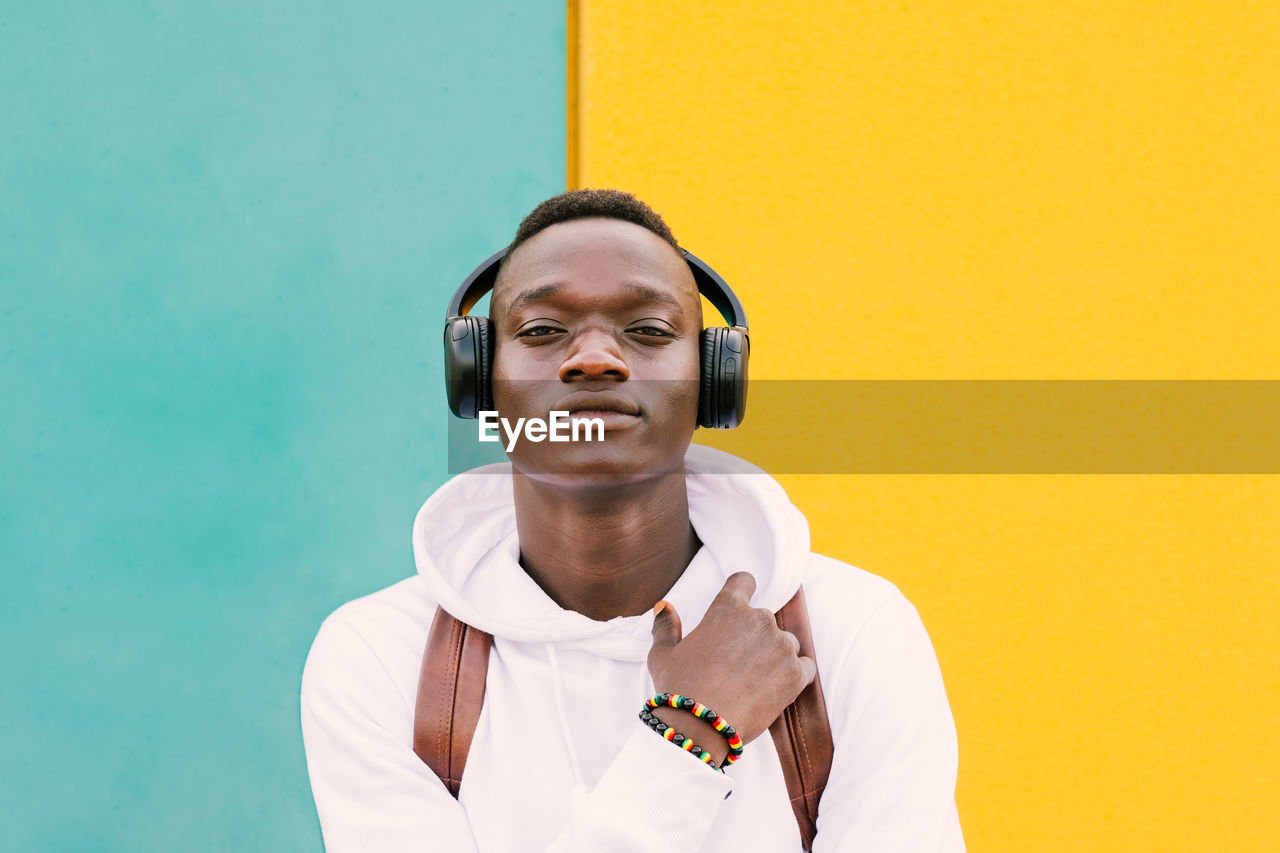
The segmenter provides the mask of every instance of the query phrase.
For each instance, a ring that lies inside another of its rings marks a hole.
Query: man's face
[[[689,266],[672,246],[645,228],[618,220],[594,218],[565,222],[544,229],[519,247],[504,263],[491,309],[496,334],[493,379],[495,404],[501,416],[513,423],[518,417],[547,419],[552,410],[579,412],[581,417],[600,418],[605,426],[604,441],[532,442],[522,437],[508,454],[515,468],[527,476],[565,486],[595,486],[633,482],[673,472],[680,466],[697,422],[701,305]]]

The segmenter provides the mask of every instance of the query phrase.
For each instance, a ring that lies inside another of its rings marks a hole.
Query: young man
[[[773,741],[760,736],[819,671],[835,747],[813,851],[954,851],[964,849],[955,807],[956,735],[932,647],[913,607],[886,581],[809,551],[808,524],[773,479],[729,457],[690,444],[699,409],[701,308],[693,274],[664,222],[643,203],[617,191],[574,191],[544,202],[523,221],[499,272],[492,299],[493,403],[504,419],[546,417],[556,410],[603,422],[604,442],[517,441],[509,450],[510,471],[460,475],[442,486],[418,512],[413,538],[418,575],[340,608],[323,623],[302,678],[302,716],[309,771],[329,853],[353,851],[798,851],[802,843]],[[436,607],[493,636],[484,700],[457,800],[413,751],[413,721],[423,649]],[[669,707],[654,712],[709,753],[713,766],[668,742],[637,717],[647,697],[668,692],[692,697],[733,724],[745,745],[741,761],[726,765],[730,742],[706,720]],[[772,618],[804,583],[817,665]]]

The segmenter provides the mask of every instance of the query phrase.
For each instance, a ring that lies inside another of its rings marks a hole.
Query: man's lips
[[[641,422],[640,408],[635,402],[622,394],[606,391],[579,391],[565,397],[552,407],[552,411],[569,411],[571,420],[598,420],[606,431],[625,430]]]
[[[640,408],[636,403],[623,395],[612,392],[577,392],[566,397],[552,407],[552,411],[567,411],[577,417],[592,417],[610,414],[619,414],[636,417],[640,415]]]
[[[573,411],[570,415],[571,422],[577,421],[585,424],[589,432],[592,428],[592,422],[599,423],[605,432],[613,432],[627,429],[640,423],[641,419],[639,415],[634,415],[612,410],[584,410]]]

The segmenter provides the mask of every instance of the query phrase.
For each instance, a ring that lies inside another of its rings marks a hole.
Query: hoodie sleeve
[[[634,732],[594,788],[575,787],[571,795],[569,817],[561,833],[548,849],[548,853],[573,853],[606,850],[616,853],[651,853],[655,850],[699,850],[733,787],[730,778],[707,767],[702,762],[660,738],[637,722]]]
[[[352,626],[335,614],[324,622],[312,646],[303,674],[301,698],[302,727],[308,768],[326,850],[335,853],[376,850],[386,853],[421,853],[432,850],[467,853],[478,850],[463,809],[429,768],[417,757],[402,733],[392,729],[407,714],[411,729],[413,714],[377,655]]]
[[[479,850],[464,809],[411,749],[413,711],[379,658],[357,630],[339,616],[331,616],[320,629],[307,660],[302,681],[301,712],[306,758],[326,849],[329,853],[437,851],[468,853]],[[733,783],[728,776],[712,771],[695,758],[660,739],[637,721],[635,730],[593,788],[577,787],[571,791],[567,818],[546,853],[583,853],[606,850],[622,853],[648,853],[656,849],[697,849],[705,840]]]
[[[831,673],[822,675],[829,709],[840,708],[841,720],[832,720],[836,751],[829,782],[822,796],[813,853],[850,850],[925,853],[962,853],[964,846],[954,796],[957,767],[957,735],[933,647],[914,607],[897,593],[871,614]]]

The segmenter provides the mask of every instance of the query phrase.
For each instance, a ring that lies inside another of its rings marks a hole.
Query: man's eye
[[[653,326],[633,327],[627,331],[647,337],[674,337],[673,333],[669,330],[661,327]]]
[[[560,328],[544,325],[538,325],[521,330],[517,333],[517,337],[544,337],[562,332]]]

